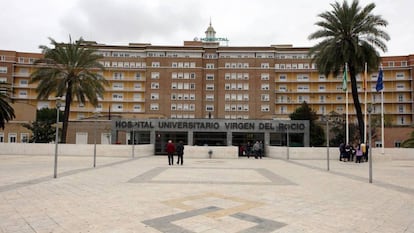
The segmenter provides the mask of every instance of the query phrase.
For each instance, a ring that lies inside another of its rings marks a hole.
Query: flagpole
[[[363,84],[364,90],[364,122],[364,130],[363,143],[366,143],[367,127],[367,62],[365,62],[365,68]]]
[[[384,139],[384,97],[383,90],[381,90],[381,134],[382,150],[382,154],[384,154],[384,148],[385,144]]]
[[[349,114],[348,107],[348,88],[346,91],[346,144],[350,143],[349,142],[349,126],[348,117],[349,119],[348,114]]]
[[[345,120],[346,127],[346,131],[345,135],[346,137],[345,141],[347,145],[349,142],[349,130],[348,113],[349,115],[348,106],[348,63],[345,63],[344,78],[342,85],[346,92],[345,95],[345,115],[346,119]]]
[[[384,77],[383,72],[383,68],[381,64],[380,63],[380,67],[378,75],[376,87],[376,92],[381,91],[381,134],[382,154],[384,154],[384,115],[384,104],[383,91],[384,87],[383,82]]]

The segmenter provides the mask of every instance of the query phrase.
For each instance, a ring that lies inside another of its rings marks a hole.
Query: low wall
[[[0,146],[0,155],[55,155],[55,144],[49,144],[17,143],[2,143]],[[86,156],[93,155],[94,151],[94,145],[88,144],[58,144],[58,155],[69,156]],[[97,156],[103,156],[128,157],[132,157],[132,145],[106,145],[96,144],[96,152]],[[134,157],[153,156],[154,154],[154,145],[134,145]]]
[[[327,147],[285,147],[267,146],[265,150],[267,157],[282,159],[286,159],[289,153],[289,159],[327,159]],[[133,145],[106,145],[96,144],[96,152],[97,156],[131,157],[134,151],[134,157],[154,156],[154,145],[151,144],[131,146]],[[0,143],[0,155],[55,155],[55,144],[10,143]],[[209,158],[209,151],[212,150],[211,158],[229,158],[234,159],[238,158],[238,147],[234,146],[224,146],[220,147],[210,146],[187,146],[186,144],[184,154],[185,158]],[[385,148],[383,154],[381,148],[373,148],[372,153],[373,157],[378,160],[414,160],[414,148]],[[94,154],[94,144],[58,144],[58,154],[66,156],[89,156]],[[339,159],[339,150],[335,147],[329,148],[330,160]]]
[[[132,145],[106,145],[96,144],[96,152],[97,156],[132,157],[132,153],[134,153],[134,157],[154,156],[154,145],[150,144],[142,145],[134,145],[134,149]],[[22,143],[0,143],[0,155],[55,155],[55,144],[44,144]],[[234,146],[213,147],[201,146],[185,146],[185,157],[190,158],[209,158],[209,151],[212,150],[211,158],[238,158],[238,148]],[[58,144],[58,155],[69,156],[86,156],[93,155],[94,151],[94,145],[90,144]]]
[[[327,147],[289,147],[291,148],[283,147],[279,147],[267,146],[266,149],[266,156],[268,157],[282,159],[287,159],[288,154],[289,152],[289,159],[295,159],[299,160],[308,159],[327,159]],[[374,159],[381,160],[414,160],[414,148],[384,148],[384,153],[382,153],[382,148],[372,148],[372,155]],[[330,160],[339,160],[339,149],[335,147],[329,147],[329,154]]]

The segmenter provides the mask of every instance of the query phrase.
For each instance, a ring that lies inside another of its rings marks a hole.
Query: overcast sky
[[[49,36],[60,42],[67,42],[70,34],[74,40],[82,36],[86,40],[91,40],[106,44],[121,45],[126,45],[131,42],[138,43],[150,43],[154,45],[183,45],[183,41],[203,37],[211,19],[217,37],[229,38],[229,46],[268,46],[274,44],[291,44],[295,47],[312,46],[316,42],[307,40],[307,36],[318,29],[313,24],[320,19],[317,14],[332,9],[330,5],[334,0],[189,0],[0,0],[1,11],[0,18],[0,50],[15,50],[21,52],[40,52],[39,45],[49,45]],[[414,54],[414,0],[360,0],[361,6],[375,1],[376,7],[373,13],[381,16],[388,21],[389,25],[385,30],[391,35],[391,40],[387,44],[389,51],[381,55],[403,55]]]

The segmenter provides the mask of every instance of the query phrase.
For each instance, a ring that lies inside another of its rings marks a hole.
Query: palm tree
[[[0,85],[0,128],[3,129],[5,128],[5,122],[7,122],[15,118],[14,110],[10,104],[9,105],[10,99],[8,94],[10,91],[10,85],[7,83],[1,82]]]
[[[74,43],[70,37],[69,43],[57,43],[54,39],[49,38],[54,48],[50,48],[46,46],[40,46],[45,57],[34,62],[40,66],[31,76],[32,78],[31,82],[39,82],[37,89],[38,99],[46,99],[53,94],[56,97],[64,97],[65,103],[61,143],[66,143],[67,130],[71,103],[75,98],[81,103],[88,101],[95,107],[98,103],[98,97],[102,98],[104,91],[104,85],[108,85],[108,81],[103,78],[97,71],[101,71],[105,68],[97,61],[103,57],[97,54],[95,49],[85,46],[85,41],[81,38]]]
[[[330,74],[337,76],[344,68],[344,64],[347,63],[351,81],[351,85],[352,95],[357,117],[360,137],[362,140],[364,129],[364,122],[359,99],[357,86],[356,75],[363,72],[366,63],[370,71],[377,70],[380,60],[380,55],[377,48],[385,52],[387,51],[386,41],[390,39],[389,35],[380,28],[387,26],[388,22],[378,15],[373,15],[372,12],[375,7],[374,3],[369,4],[362,8],[359,4],[358,0],[354,0],[350,6],[346,0],[341,4],[337,2],[331,4],[333,10],[317,15],[323,19],[315,24],[321,28],[319,30],[309,35],[308,39],[321,39],[318,43],[310,49],[310,53],[314,60],[318,68],[319,72],[325,74],[326,78]]]
[[[401,147],[408,148],[414,148],[414,130],[412,133],[411,131],[410,137],[411,138],[409,138],[403,142],[402,141]]]

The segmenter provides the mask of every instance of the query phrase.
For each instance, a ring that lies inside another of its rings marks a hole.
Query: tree
[[[363,138],[364,126],[364,122],[358,94],[356,75],[364,71],[365,65],[372,71],[377,69],[380,62],[380,55],[376,49],[386,52],[387,48],[385,42],[390,39],[389,35],[380,28],[387,26],[388,22],[378,15],[371,14],[376,5],[372,3],[360,8],[358,0],[354,0],[350,6],[346,0],[341,4],[337,2],[331,4],[333,10],[317,15],[323,19],[315,24],[322,28],[308,36],[310,40],[317,39],[322,40],[310,49],[310,54],[317,65],[319,72],[325,74],[326,78],[330,74],[337,76],[347,63],[351,81],[352,95],[358,123],[360,138]]]
[[[2,82],[0,84],[0,128],[4,130],[5,124],[5,123],[15,118],[15,115],[14,110],[10,104],[8,103],[11,102],[11,101],[9,97],[10,89],[10,84]]]
[[[406,140],[403,143],[402,141],[401,147],[408,148],[414,148],[414,131],[412,132],[411,133],[410,138]]]
[[[32,136],[29,142],[33,143],[47,143],[51,142],[55,140],[55,136],[56,130],[54,126],[52,125],[56,124],[56,116],[57,112],[56,109],[43,108],[37,111],[36,117],[36,121],[30,124],[25,123],[23,126],[28,129],[32,131]],[[63,113],[59,112],[60,117],[58,118],[62,120]]]
[[[289,116],[291,120],[309,120],[310,132],[310,145],[313,146],[322,146],[325,141],[325,134],[323,128],[315,123],[318,118],[318,117],[315,111],[311,109],[307,103],[303,102],[299,108],[298,108],[292,113]]]
[[[67,131],[71,104],[75,97],[82,105],[88,100],[93,106],[97,106],[98,102],[98,98],[102,98],[105,90],[103,87],[109,83],[97,72],[104,70],[104,66],[98,62],[103,57],[97,54],[95,49],[87,47],[85,41],[81,38],[74,43],[70,37],[68,43],[59,43],[49,37],[53,48],[41,45],[42,52],[45,57],[34,62],[41,66],[31,75],[32,79],[31,82],[39,82],[37,89],[38,99],[47,99],[52,95],[55,97],[64,97],[65,103],[61,140],[62,144],[66,142]]]

